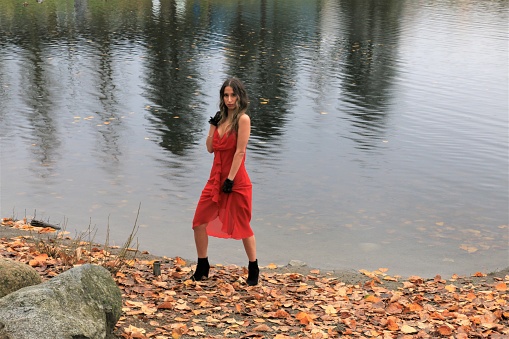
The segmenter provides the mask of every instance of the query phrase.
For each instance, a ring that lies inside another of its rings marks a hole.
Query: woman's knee
[[[198,233],[206,231],[206,224],[201,224],[203,225],[198,225],[193,227],[193,229],[195,233],[198,232]]]

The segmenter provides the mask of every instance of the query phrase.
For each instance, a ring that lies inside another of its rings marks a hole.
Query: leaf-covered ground
[[[414,276],[405,278],[389,275],[385,267],[373,272],[361,270],[356,278],[342,279],[345,275],[312,269],[281,268],[271,264],[262,268],[260,284],[249,288],[245,283],[247,272],[244,267],[216,265],[212,267],[210,278],[202,283],[189,280],[194,264],[180,258],[156,258],[146,254],[129,262],[123,271],[116,273],[114,277],[123,294],[123,313],[114,333],[119,338],[272,338],[277,339],[302,338],[509,338],[509,298],[507,290],[509,275],[508,269],[487,275],[481,271],[467,277],[454,276],[446,281],[439,276],[429,279]],[[15,235],[4,230],[13,228],[0,226],[0,256],[24,262],[35,268],[44,279],[49,279],[69,268],[69,252],[64,250],[65,255],[52,257],[42,251],[33,233],[50,230],[32,229],[31,235]],[[84,243],[72,251],[79,252],[77,264],[87,262],[106,264],[115,262],[115,253]],[[160,260],[161,275],[154,275],[153,263]],[[69,246],[64,243],[57,243],[62,247]]]

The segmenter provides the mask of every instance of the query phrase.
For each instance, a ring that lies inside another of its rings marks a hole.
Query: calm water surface
[[[366,269],[389,268],[388,273],[405,275],[466,274],[503,268],[509,265],[508,100],[508,1],[403,1],[331,0],[259,1],[85,0],[47,0],[24,7],[20,1],[0,0],[1,216],[33,217],[64,225],[73,233],[94,225],[98,230],[96,241],[103,241],[109,223],[113,241],[121,245],[131,231],[141,202],[138,237],[140,247],[159,255],[196,258],[190,220],[213,161],[204,147],[209,118],[217,109],[219,87],[226,76],[237,76],[245,81],[251,100],[252,131],[246,164],[254,185],[252,226],[256,233],[261,264],[285,264],[294,258],[325,269]],[[211,239],[209,256],[213,262],[245,264],[246,260],[241,242]]]

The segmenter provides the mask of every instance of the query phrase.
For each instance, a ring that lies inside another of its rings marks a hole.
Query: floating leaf
[[[478,247],[477,249],[476,247],[464,244],[463,243],[460,247],[460,249],[464,250],[470,253],[473,253],[478,251]]]

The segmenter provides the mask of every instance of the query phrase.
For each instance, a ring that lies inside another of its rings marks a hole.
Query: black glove
[[[222,189],[223,192],[226,193],[231,193],[233,187],[234,181],[227,178],[224,183]]]
[[[219,122],[221,118],[220,112],[218,111],[215,115],[214,117],[210,117],[209,122],[208,120],[209,124],[213,125],[217,127]]]

